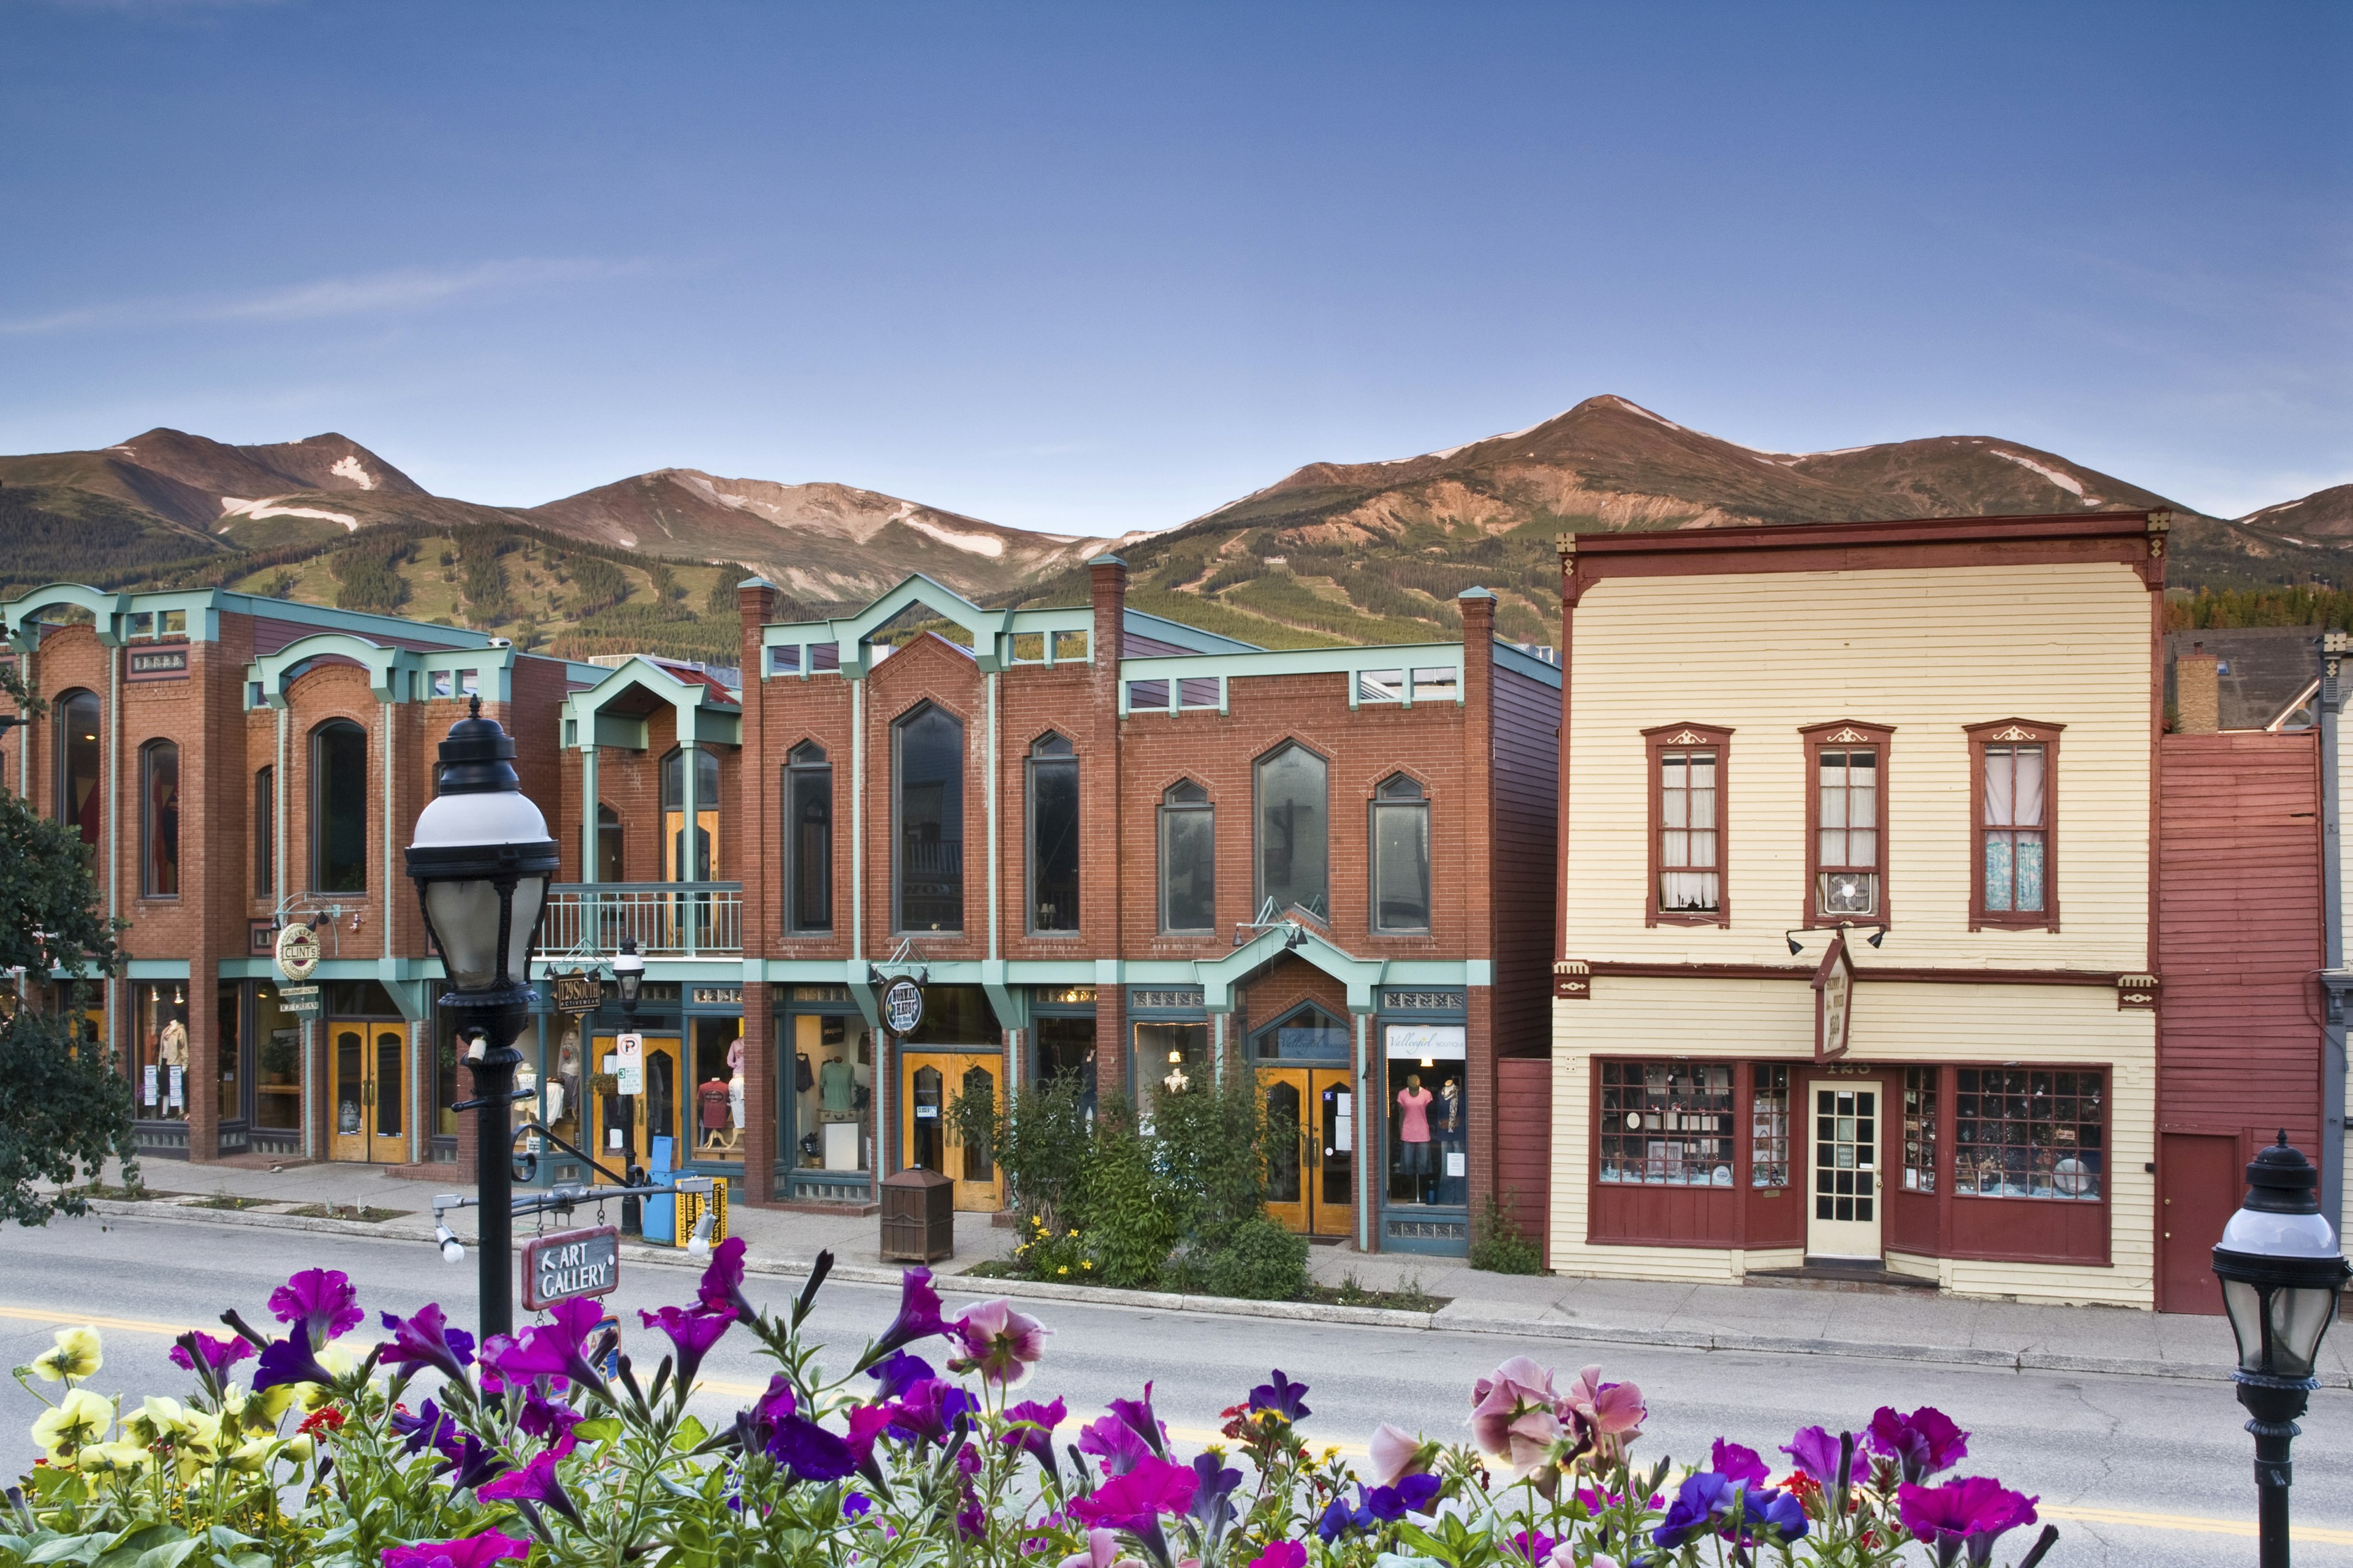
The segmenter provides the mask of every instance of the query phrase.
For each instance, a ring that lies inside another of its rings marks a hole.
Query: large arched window
[[[723,876],[720,842],[720,762],[714,750],[695,748],[695,828],[692,855],[690,860],[684,811],[684,749],[676,749],[666,754],[661,763],[661,808],[664,825],[664,879],[674,881],[709,881]]]
[[[100,740],[100,710],[98,697],[90,691],[79,690],[60,697],[54,710],[56,773],[54,803],[56,819],[75,827],[84,844],[95,851],[100,837],[102,801],[100,784],[102,750]]]
[[[311,889],[320,892],[364,892],[367,889],[368,748],[365,730],[349,720],[332,720],[311,733]]]
[[[170,741],[150,741],[140,752],[142,810],[141,822],[142,893],[148,898],[177,898],[180,892],[180,788],[179,747]]]
[[[1076,931],[1080,925],[1079,764],[1070,741],[1051,731],[1033,744],[1028,764],[1028,853],[1029,889],[1030,929],[1039,931]]]
[[[893,725],[893,814],[895,929],[907,931],[964,930],[964,863],[963,855],[965,739],[962,724],[947,711],[927,704]]]
[[[1297,742],[1290,742],[1256,763],[1256,902],[1261,910],[1271,900],[1278,914],[1295,906],[1319,920],[1328,920],[1329,822],[1327,765],[1324,759]]]
[[[1159,813],[1160,924],[1164,931],[1176,933],[1212,931],[1215,925],[1215,809],[1204,786],[1187,778],[1165,790]]]
[[[1384,932],[1424,932],[1430,929],[1430,855],[1429,803],[1421,784],[1401,773],[1381,783],[1371,805],[1373,930]]]
[[[804,742],[790,750],[786,769],[784,815],[786,828],[786,886],[788,930],[797,932],[822,932],[833,930],[833,879],[832,768],[825,750],[814,742]]]

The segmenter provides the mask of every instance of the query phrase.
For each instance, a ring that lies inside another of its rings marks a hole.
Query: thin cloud
[[[393,313],[428,308],[459,298],[501,289],[594,281],[638,274],[649,269],[646,261],[589,258],[512,258],[446,268],[410,268],[311,281],[239,297],[206,299],[138,299],[108,302],[0,322],[0,332],[21,335],[176,324],[310,321]]]

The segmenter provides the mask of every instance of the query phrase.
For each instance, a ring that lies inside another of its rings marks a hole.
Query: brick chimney
[[[1123,656],[1124,606],[1128,565],[1121,557],[1108,554],[1089,561],[1094,626],[1092,656],[1098,671],[1109,671],[1115,679],[1118,662]]]
[[[2194,642],[2190,652],[2175,658],[2175,732],[2185,734],[2213,734],[2220,731],[2219,658],[2204,651],[2202,642]]]

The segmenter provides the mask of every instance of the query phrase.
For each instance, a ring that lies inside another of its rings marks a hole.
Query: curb
[[[1946,1365],[2015,1373],[2076,1373],[2221,1383],[2232,1381],[2229,1369],[2204,1364],[2052,1352],[1738,1333],[1681,1332],[1659,1328],[1533,1321],[1457,1313],[1459,1303],[1430,1312],[1293,1302],[1263,1301],[960,1275],[939,1275],[934,1283],[944,1295],[1001,1296],[1219,1317],[1347,1324],[1416,1331],[1451,1331],[1488,1336],[1732,1352],[1812,1355],[1915,1364]],[[409,1241],[430,1241],[430,1228],[396,1222],[364,1223],[232,1210],[193,1209],[184,1202],[92,1199],[92,1214]],[[682,1249],[629,1242],[622,1244],[619,1256],[631,1263],[699,1272],[704,1264]],[[897,1268],[837,1263],[828,1277],[848,1283],[892,1286],[902,1277]],[[813,1267],[813,1258],[746,1258],[747,1275],[804,1278]],[[2330,1374],[2320,1380],[2326,1388],[2353,1388],[2353,1374]]]

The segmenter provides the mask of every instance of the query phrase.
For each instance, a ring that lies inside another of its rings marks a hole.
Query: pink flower
[[[1282,1541],[1271,1543],[1251,1562],[1249,1568],[1305,1568],[1306,1551],[1303,1542]]]
[[[1428,1445],[1418,1436],[1407,1433],[1391,1423],[1382,1422],[1372,1436],[1369,1446],[1373,1485],[1377,1487],[1393,1486],[1405,1476],[1428,1470]]]
[[[1088,1531],[1086,1549],[1064,1558],[1057,1568],[1142,1568],[1136,1559],[1121,1557],[1118,1553],[1114,1532],[1109,1529],[1096,1528]]]
[[[1599,1365],[1585,1367],[1560,1402],[1563,1414],[1572,1415],[1603,1459],[1616,1458],[1637,1436],[1647,1415],[1647,1406],[1639,1386],[1631,1383],[1613,1384],[1601,1382]]]
[[[1198,1478],[1192,1468],[1151,1457],[1124,1474],[1110,1479],[1088,1496],[1071,1503],[1071,1513],[1087,1526],[1126,1530],[1138,1534],[1155,1527],[1158,1514],[1182,1512],[1190,1507],[1198,1486]]]
[[[421,1542],[414,1546],[385,1548],[380,1554],[383,1568],[488,1568],[493,1562],[527,1557],[530,1542],[487,1531],[480,1535],[441,1542]]]
[[[956,1372],[977,1372],[984,1380],[1009,1389],[1024,1382],[1031,1367],[1042,1358],[1044,1339],[1050,1332],[1029,1317],[1012,1310],[1007,1300],[1000,1299],[969,1306],[948,1328],[949,1335],[962,1343],[965,1354],[949,1360],[949,1368]]]
[[[1473,1409],[1469,1420],[1476,1444],[1483,1453],[1508,1460],[1514,1479],[1522,1478],[1546,1462],[1562,1430],[1554,1408],[1558,1399],[1552,1387],[1553,1373],[1523,1355],[1505,1361],[1490,1378],[1480,1378],[1472,1389]]]

